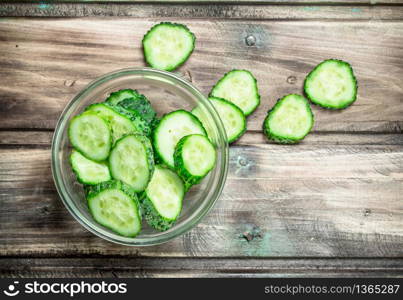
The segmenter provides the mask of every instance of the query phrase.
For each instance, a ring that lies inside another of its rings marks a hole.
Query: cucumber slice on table
[[[157,126],[153,134],[153,140],[155,152],[158,157],[163,163],[172,168],[174,168],[174,160],[173,156],[176,145],[181,138],[187,135],[196,134],[206,135],[206,131],[200,121],[194,115],[187,111],[183,110],[178,110],[167,114],[163,117]]]
[[[148,224],[158,230],[163,231],[168,230],[178,218],[182,208],[182,203],[185,193],[185,187],[183,182],[179,176],[173,171],[157,164],[151,180],[144,193],[143,192],[142,204],[143,214]]]
[[[89,159],[84,156],[79,152],[73,149],[73,150],[70,156],[70,161],[72,168],[75,173],[77,177],[78,181],[84,184],[92,185],[97,184],[101,182],[110,180],[111,177],[108,166],[105,162],[96,162]]]
[[[191,54],[195,46],[195,36],[185,25],[166,22],[164,22],[154,26],[147,32],[142,41],[143,49],[146,62],[152,67],[155,68],[168,71],[172,71],[185,62]]]
[[[209,97],[209,99],[212,103],[217,111],[224,125],[226,131],[228,143],[232,143],[242,136],[246,129],[246,118],[241,109],[232,103],[224,99],[215,97]],[[200,107],[197,107],[192,110],[193,114],[197,116],[202,123],[205,124],[205,118],[207,118],[206,114],[204,114]],[[208,126],[204,126],[209,134],[211,139],[211,134],[209,133]]]
[[[153,152],[151,143],[147,137],[139,135],[127,135],[116,142],[111,152],[109,159],[109,164],[112,177],[122,181],[132,187],[137,192],[143,192],[151,178],[154,168],[154,163]]]
[[[260,96],[258,91],[257,82],[255,78],[252,73],[246,70],[237,70],[235,69],[225,74],[215,85],[210,93],[210,96],[221,98],[229,101],[233,103],[241,109],[246,116],[250,115],[257,107],[260,103]]]
[[[206,136],[197,134],[194,134],[183,137],[178,143],[175,149],[174,158],[175,164],[175,168],[178,174],[183,180],[188,188],[189,187],[200,182],[211,170],[215,166],[216,158],[216,152],[214,147]]]
[[[134,190],[120,181],[111,180],[97,185],[87,187],[87,199],[90,212],[95,220],[100,224],[123,236],[130,237],[136,236],[141,231],[141,219],[140,208],[137,196]]]
[[[270,139],[280,143],[295,143],[301,140],[309,133],[313,126],[314,122],[314,118],[308,101],[303,96],[294,94],[290,94],[278,100],[277,102],[269,112],[263,124],[263,129],[267,137]]]
[[[304,84],[304,91],[308,98],[314,103],[322,107],[332,109],[342,109],[347,107],[353,103],[356,99],[357,93],[357,82],[351,66],[346,62],[334,59],[330,59],[322,62],[311,71],[306,78]]]
[[[86,111],[93,111],[106,120],[110,123],[112,134],[114,144],[118,139],[127,134],[136,133],[147,135],[149,135],[151,130],[146,122],[139,116],[135,116],[129,113],[122,108],[112,107],[104,103],[94,103],[96,104],[89,105],[86,109]]]
[[[95,161],[101,161],[106,159],[109,154],[111,146],[111,135],[109,125],[103,118],[99,117],[96,113],[85,112],[72,118],[69,125],[68,133],[71,144],[84,155],[88,158]]]

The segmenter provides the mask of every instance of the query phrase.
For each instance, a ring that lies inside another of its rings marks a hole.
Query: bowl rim
[[[52,140],[51,149],[51,167],[52,175],[58,194],[64,205],[73,217],[86,229],[95,235],[105,240],[118,244],[129,246],[151,246],[161,244],[169,241],[189,231],[197,225],[211,210],[220,196],[225,185],[228,172],[229,158],[229,146],[226,135],[225,128],[218,113],[211,102],[192,84],[174,73],[150,68],[126,68],[107,73],[94,80],[89,83],[74,96],[67,104],[63,110],[57,122]],[[61,173],[58,156],[62,133],[61,128],[66,127],[68,117],[67,113],[72,106],[96,87],[112,79],[130,74],[147,74],[166,78],[177,83],[192,93],[198,100],[203,102],[213,120],[224,143],[222,154],[221,167],[217,187],[207,205],[198,207],[187,220],[167,231],[156,240],[155,237],[144,238],[138,237],[131,238],[120,236],[107,230],[100,225],[97,227],[84,216],[79,210],[74,208],[75,205],[64,185],[61,181],[59,173]]]

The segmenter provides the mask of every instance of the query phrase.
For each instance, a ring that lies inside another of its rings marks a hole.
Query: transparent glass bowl
[[[186,81],[172,73],[145,68],[143,69],[125,69],[104,75],[84,88],[66,107],[62,113],[56,127],[52,143],[52,172],[57,190],[63,202],[71,214],[87,229],[100,237],[113,242],[127,245],[138,246],[153,245],[163,243],[180,235],[194,227],[212,207],[221,194],[227,176],[228,160],[228,145],[224,127],[217,113],[211,103],[196,88]],[[181,109],[191,110],[194,106],[200,106],[205,115],[210,138],[216,146],[217,154],[217,162],[215,167],[201,183],[191,188],[184,199],[183,208],[179,219],[172,228],[164,232],[159,232],[148,226],[143,220],[143,228],[140,234],[134,238],[122,237],[95,222],[89,213],[82,186],[78,183],[69,163],[69,157],[71,149],[67,133],[69,122],[72,117],[82,112],[86,106],[92,103],[104,101],[110,93],[125,88],[136,89],[150,100],[159,116],[174,110]]]

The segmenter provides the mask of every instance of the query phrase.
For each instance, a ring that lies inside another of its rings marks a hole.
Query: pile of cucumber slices
[[[180,215],[185,194],[194,185],[198,184],[216,165],[216,149],[209,139],[210,133],[201,107],[195,107],[191,112],[181,109],[165,114],[160,120],[147,97],[132,89],[115,91],[103,102],[90,105],[80,114],[71,119],[68,131],[70,141],[73,147],[70,158],[72,168],[79,182],[83,184],[90,212],[97,222],[122,236],[133,237],[140,233],[143,217],[152,228],[162,231],[170,229]],[[213,87],[208,98],[218,113],[226,130],[228,143],[232,143],[239,139],[246,130],[246,118],[256,110],[261,102],[256,79],[250,71],[235,69],[225,74]],[[357,83],[350,65],[343,61],[332,59],[322,62],[311,71],[305,79],[304,92],[307,98],[315,104],[328,109],[341,109],[351,105],[356,100],[357,90]],[[181,65],[189,58],[195,47],[196,36],[184,25],[164,22],[154,26],[147,32],[142,41],[145,60],[151,67],[168,71],[172,71]],[[301,141],[312,129],[315,120],[309,102],[303,95],[290,94],[281,98],[269,111],[263,123],[263,130],[268,139],[281,143],[295,143]]]
[[[330,59],[322,62],[315,67],[307,76],[304,83],[304,93],[311,102],[325,109],[343,109],[349,106],[356,100],[357,94],[357,82],[350,64],[344,61],[334,59]],[[269,139],[279,143],[290,144],[300,142],[310,132],[314,124],[314,117],[309,103],[307,99],[301,95],[295,94],[289,94],[278,100],[271,110],[270,109],[263,123],[263,131]]]
[[[327,109],[343,109],[349,106],[357,99],[357,82],[351,66],[347,62],[335,59],[329,59],[318,64],[307,76],[304,83],[304,92],[305,96],[297,94],[290,94],[283,97],[269,110],[263,124],[263,131],[268,139],[281,144],[288,144],[300,142],[311,130],[314,124],[314,116],[307,98],[313,103]],[[212,89],[209,95],[209,99],[219,114],[224,124],[228,138],[229,143],[235,142],[246,130],[246,118],[261,104],[256,80],[250,71],[234,69],[223,76]],[[152,27],[143,38],[143,49],[146,62],[154,68],[171,71],[183,64],[191,55],[195,47],[196,36],[184,25],[164,22]],[[197,107],[191,112],[203,122],[203,115],[200,108]]]
[[[225,128],[229,143],[234,142],[241,137],[246,130],[246,117],[256,109],[260,103],[260,97],[257,85],[257,81],[250,71],[234,69],[224,75],[216,84],[212,89],[208,98],[211,102],[220,116]],[[145,60],[151,67],[168,71],[172,71],[184,63],[191,55],[195,47],[196,37],[185,25],[167,22],[163,22],[155,25],[147,32],[142,41]],[[192,112],[201,122],[206,124],[205,116],[201,107],[195,107]],[[207,130],[209,126],[204,126]]]
[[[162,231],[168,230],[179,217],[185,193],[194,185],[199,183],[213,168],[216,162],[216,149],[210,141],[202,124],[191,112],[179,110],[168,113],[159,120],[151,104],[147,98],[135,90],[125,89],[113,93],[103,102],[89,105],[82,113],[72,118],[69,125],[68,134],[73,148],[70,158],[72,169],[75,173],[79,182],[83,184],[90,212],[97,222],[123,236],[134,237],[140,232],[143,217],[152,228]]]

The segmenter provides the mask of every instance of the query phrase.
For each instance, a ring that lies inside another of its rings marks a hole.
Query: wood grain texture
[[[353,65],[359,84],[358,100],[354,105],[343,111],[328,111],[314,107],[315,119],[314,132],[364,132],[401,133],[403,124],[403,85],[401,78],[403,71],[403,23],[378,21],[368,22],[328,22],[222,21],[173,19],[188,25],[198,38],[196,49],[190,59],[178,72],[187,77],[191,74],[193,83],[207,94],[216,80],[230,68],[251,68],[258,80],[263,103],[248,121],[248,130],[260,130],[267,110],[284,94],[295,92],[300,93],[305,75],[321,60],[331,57],[348,60]],[[155,21],[128,18],[110,19],[85,18],[72,20],[68,19],[7,19],[2,21],[0,28],[0,73],[3,81],[0,89],[1,101],[6,104],[0,107],[0,128],[39,128],[52,129],[66,103],[89,82],[105,73],[125,67],[144,66],[140,42],[143,35]],[[254,35],[257,41],[255,46],[249,48],[243,40],[249,35]],[[402,13],[402,8],[394,9]]]
[[[133,248],[114,245],[98,238],[87,232],[69,215],[57,195],[51,178],[49,149],[32,149],[4,148],[0,150],[0,193],[1,197],[0,224],[0,255],[22,256],[111,255],[226,257],[230,256],[273,257],[304,257],[308,256],[331,257],[400,257],[403,253],[403,209],[401,198],[403,191],[403,149],[401,145],[313,145],[305,143],[295,147],[267,144],[252,144],[232,147],[230,153],[230,170],[223,194],[215,207],[198,226],[183,236],[163,245],[144,248]],[[244,235],[252,232],[254,238],[248,242]]]
[[[53,131],[47,131],[49,130],[41,131],[33,131],[13,130],[9,131],[9,130],[4,131],[0,130],[0,147],[4,148],[5,147],[28,147],[32,148],[39,147],[44,147],[49,148],[51,144],[53,135]]]
[[[167,1],[161,0],[89,0],[7,0],[7,2],[18,5],[27,3],[37,5],[41,5],[42,3],[41,9],[49,9],[49,6],[56,5],[60,3],[65,3],[82,4],[86,5],[94,3],[96,4],[100,3],[101,4],[105,3],[110,4],[137,4],[141,3],[162,4],[171,4],[180,3],[182,6],[187,4],[192,5],[203,3],[210,4],[224,3],[227,4],[239,4],[237,3],[246,4],[282,4],[284,3],[299,4],[368,4],[373,5],[385,3],[390,4],[398,4],[402,3],[401,0],[329,0],[259,0],[169,0]]]
[[[376,6],[364,4],[375,0],[360,0],[348,2],[339,2],[340,5],[324,2],[320,0],[314,0],[307,3],[291,3],[295,1],[284,0],[283,4],[263,5],[256,2],[245,3],[237,2],[229,5],[223,1],[216,1],[212,3],[188,3],[166,2],[153,4],[141,2],[134,4],[122,3],[105,5],[101,3],[68,3],[48,4],[40,3],[36,4],[30,3],[21,4],[5,3],[0,3],[0,16],[11,17],[111,17],[162,18],[209,18],[250,20],[255,19],[265,20],[270,19],[282,20],[299,19],[318,19],[322,20],[331,19],[357,19],[362,20],[401,19],[401,12],[395,10],[396,6],[392,2],[396,4],[403,2],[402,0],[381,0]]]
[[[242,8],[246,10],[251,7],[274,6],[302,6],[306,11],[317,10],[313,7],[320,6],[366,6],[370,7],[377,6],[394,6],[403,4],[403,0],[297,0],[171,0],[167,1],[161,0],[117,0],[111,1],[103,0],[99,1],[95,0],[52,0],[48,1],[36,0],[9,0],[0,4],[0,14],[8,16],[65,16],[100,15],[130,15],[139,15],[135,11],[134,7],[140,8],[141,14],[149,10],[143,8],[158,7],[165,7],[169,10],[175,9],[180,13],[190,8],[195,11],[203,7],[220,8],[224,8],[230,6]],[[216,9],[211,9],[209,14],[217,13]]]
[[[249,4],[147,4],[147,0],[141,4],[119,3],[108,5],[102,3],[84,4],[60,3],[0,4],[0,16],[53,17],[59,18],[0,18],[0,257],[0,277],[100,277],[104,276],[205,277],[234,276],[238,277],[305,276],[402,276],[403,238],[403,101],[403,6],[394,6],[402,0],[382,0],[372,7],[369,0],[328,1],[344,5],[315,5],[319,0],[297,0],[298,4],[289,4],[288,0],[269,1],[280,5],[260,5],[257,0]],[[152,24],[166,20],[186,23],[198,38],[196,51],[178,73],[190,80],[206,94],[218,78],[231,67],[252,69],[258,79],[263,102],[256,113],[248,119],[248,132],[231,147],[229,176],[223,194],[215,207],[196,228],[167,244],[144,248],[125,247],[109,243],[89,233],[70,216],[56,193],[50,170],[50,143],[57,118],[68,101],[89,82],[103,74],[121,68],[144,65],[140,44],[141,38]],[[261,124],[267,110],[284,94],[301,91],[302,82],[309,70],[321,60],[330,57],[342,58],[352,63],[360,84],[358,101],[343,112],[331,112],[314,107],[316,122],[314,130],[300,145],[282,146],[267,141],[261,133]],[[256,38],[255,46],[246,46],[245,39],[250,34]]]
[[[309,134],[304,140],[303,144],[318,145],[324,145],[328,146],[335,145],[403,145],[403,134],[396,133],[392,134],[376,133],[341,133],[315,132]],[[50,147],[53,135],[53,131],[47,130],[42,131],[9,130],[0,130],[0,148],[19,148]],[[268,140],[261,131],[248,131],[238,140],[231,145],[244,146],[255,144],[273,144],[274,142]]]
[[[401,276],[403,269],[403,259],[397,259],[265,259],[252,258],[248,259],[236,258],[156,258],[152,259],[139,257],[131,258],[110,257],[96,258],[82,258],[4,258],[0,259],[0,277],[61,278],[82,278],[89,277],[94,278],[116,277],[120,278],[131,277],[177,277],[181,278],[210,277],[340,277],[396,277]]]

